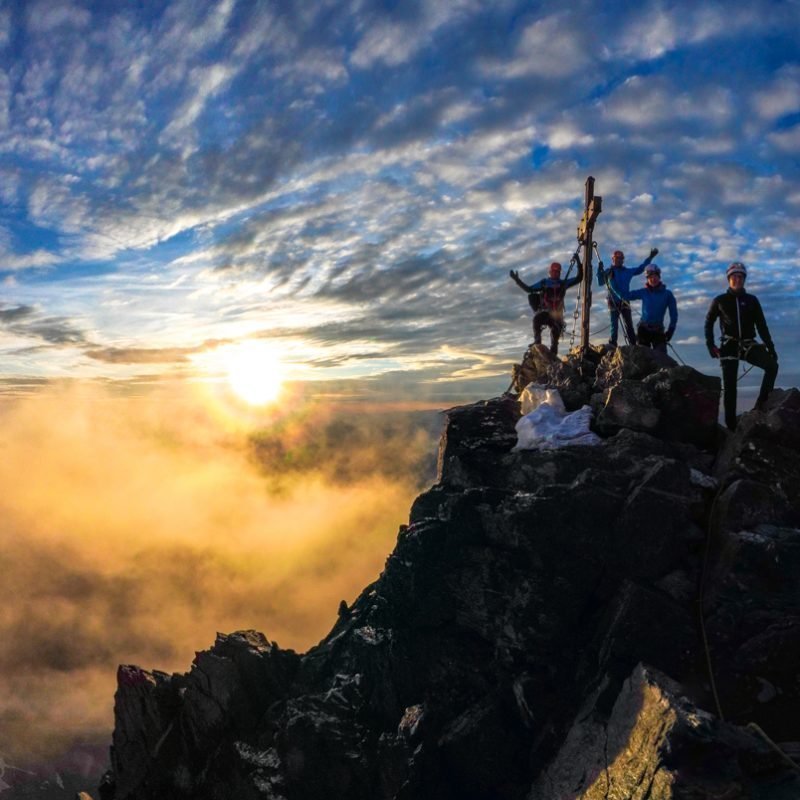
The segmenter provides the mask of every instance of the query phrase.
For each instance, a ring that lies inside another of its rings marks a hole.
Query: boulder
[[[687,697],[684,689],[659,671],[639,664],[625,682],[608,718],[594,709],[581,712],[554,762],[534,783],[527,800],[594,800],[647,798],[651,800],[674,800],[678,798],[727,798],[734,800],[759,797],[789,798],[800,794],[800,776],[757,732],[723,722],[699,708]]]
[[[594,364],[591,358],[582,358],[574,353],[565,359],[560,359],[543,346],[534,344],[530,346],[523,359],[521,365],[514,365],[512,384],[518,395],[530,383],[545,385],[558,389],[567,411],[574,411],[588,403],[592,392],[592,385],[594,378]]]
[[[692,442],[701,446],[714,447],[719,437],[718,415],[721,387],[721,378],[707,376],[688,366],[676,366],[651,373],[643,379],[642,384],[652,388],[656,407],[660,410],[659,435],[667,439]]]
[[[603,390],[615,385],[624,380],[633,380],[640,381],[659,370],[677,366],[676,362],[670,357],[649,348],[628,345],[607,350],[597,368],[595,386],[596,390]]]
[[[595,403],[596,415],[594,430],[603,435],[610,435],[624,428],[651,433],[659,430],[661,419],[661,412],[655,405],[655,393],[647,384],[633,380],[623,379],[606,390],[602,396],[602,403]]]

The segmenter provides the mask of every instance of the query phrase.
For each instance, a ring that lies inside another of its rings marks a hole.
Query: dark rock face
[[[107,800],[215,799],[330,800],[548,800],[582,798],[787,798],[800,796],[800,773],[746,722],[756,722],[778,743],[800,741],[800,531],[795,527],[800,509],[800,392],[774,393],[766,412],[748,415],[727,440],[708,415],[720,382],[630,348],[559,362],[533,347],[523,368],[557,381],[598,408],[598,429],[608,436],[600,446],[512,453],[519,405],[511,395],[450,410],[442,439],[437,483],[417,499],[381,576],[340,614],[329,636],[303,656],[281,650],[253,631],[219,637],[212,650],[198,655],[189,674],[171,676],[130,667],[120,668],[112,767],[100,795]],[[714,689],[726,721],[720,720]]]

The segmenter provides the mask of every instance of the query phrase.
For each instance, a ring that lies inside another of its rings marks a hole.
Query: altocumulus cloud
[[[378,2],[282,4],[172,2],[157,8],[76,2],[10,3],[0,19],[0,112],[5,134],[0,150],[5,208],[0,219],[0,266],[17,272],[8,303],[36,306],[48,320],[80,320],[96,356],[87,360],[81,347],[42,348],[29,362],[37,374],[95,372],[98,354],[198,347],[198,341],[242,335],[230,329],[230,306],[248,307],[248,330],[264,335],[283,305],[296,309],[296,336],[313,328],[319,342],[334,304],[344,322],[392,320],[398,305],[434,324],[390,325],[373,363],[412,349],[422,359],[443,344],[512,358],[526,337],[505,276],[511,267],[531,271],[570,254],[585,174],[593,173],[607,202],[597,232],[604,254],[616,246],[643,252],[657,243],[672,289],[692,297],[698,279],[736,256],[763,268],[771,280],[787,280],[797,251],[797,115],[800,111],[794,41],[800,13],[794,2],[718,3],[568,4],[556,12],[513,0],[490,4],[425,0],[388,9]],[[785,363],[797,360],[790,343],[794,319],[781,308],[774,314]],[[702,323],[702,303],[688,304],[680,322],[688,342]],[[324,342],[332,364],[342,364],[341,335]],[[703,349],[690,346],[685,357],[700,364]]]

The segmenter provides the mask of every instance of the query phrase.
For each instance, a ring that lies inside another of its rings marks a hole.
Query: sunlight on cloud
[[[129,662],[170,670],[187,670],[194,651],[209,646],[216,632],[254,626],[288,647],[307,648],[332,626],[340,599],[350,600],[380,571],[420,479],[413,461],[432,447],[432,441],[399,418],[385,440],[365,439],[359,423],[336,422],[327,406],[297,404],[267,416],[259,450],[247,431],[226,426],[193,392],[171,388],[141,397],[120,397],[87,386],[45,390],[26,399],[4,400],[0,406],[3,496],[1,500],[0,555],[4,568],[0,592],[0,631],[4,644],[0,660],[0,719],[17,754],[53,753],[77,737],[105,740],[110,730],[116,663]],[[383,462],[400,470],[390,477]]]

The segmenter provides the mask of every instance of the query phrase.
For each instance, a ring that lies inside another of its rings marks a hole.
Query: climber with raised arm
[[[617,347],[619,318],[622,317],[626,335],[629,345],[637,344],[629,302],[621,299],[621,295],[629,290],[632,277],[642,273],[658,253],[658,248],[652,248],[647,258],[636,268],[624,268],[624,253],[620,250],[615,250],[612,255],[612,264],[607,270],[601,260],[598,264],[598,282],[600,286],[605,286],[608,291],[607,298],[610,320],[610,327],[609,346]]]
[[[576,252],[573,257],[578,266],[576,277],[561,279],[562,265],[554,261],[549,265],[549,276],[529,286],[521,280],[517,271],[511,269],[510,276],[520,288],[528,293],[529,302],[534,312],[532,324],[535,344],[541,344],[542,328],[546,326],[550,328],[550,353],[557,355],[559,339],[564,329],[564,298],[567,290],[579,283],[583,277],[583,266]]]
[[[754,409],[761,409],[774,386],[778,371],[778,357],[759,301],[756,296],[746,292],[744,285],[748,271],[742,262],[732,262],[727,269],[728,290],[714,298],[709,308],[705,322],[705,335],[706,345],[712,358],[720,359],[723,381],[725,424],[731,431],[736,429],[737,376],[739,361],[743,360],[764,370],[760,391]],[[714,343],[714,324],[719,319],[722,336],[719,347]],[[760,336],[762,343],[755,341],[756,332]]]
[[[661,270],[657,264],[650,263],[645,268],[646,285],[640,289],[620,292],[621,299],[629,303],[635,300],[641,300],[642,304],[641,318],[637,327],[636,338],[637,344],[666,354],[668,343],[674,334],[678,318],[677,304],[674,295],[661,280]],[[664,320],[669,311],[669,326],[665,331]]]

